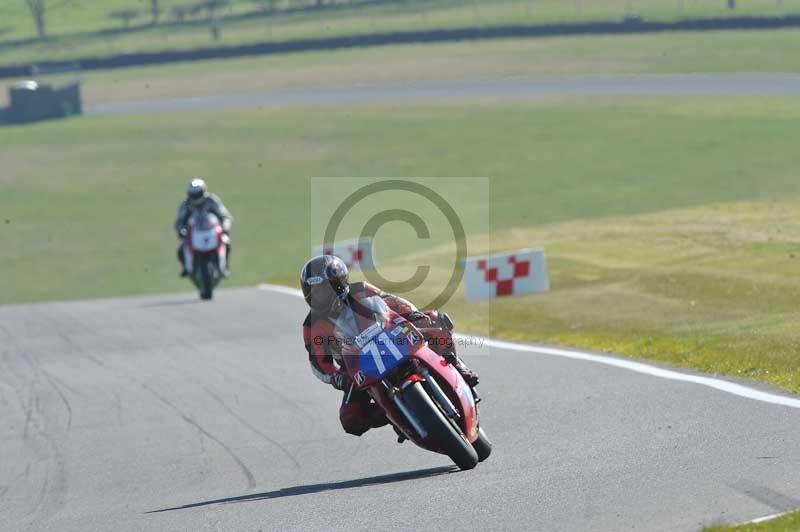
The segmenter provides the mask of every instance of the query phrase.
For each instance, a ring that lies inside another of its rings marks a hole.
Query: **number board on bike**
[[[376,335],[365,345],[359,350],[359,369],[372,378],[381,378],[408,357],[410,348],[417,340],[416,335],[410,328],[404,325],[399,325],[390,331],[385,330]]]

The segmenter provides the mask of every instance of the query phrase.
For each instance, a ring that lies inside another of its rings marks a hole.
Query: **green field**
[[[544,245],[547,251],[553,289],[550,294],[497,301],[490,305],[466,305],[459,294],[448,306],[465,329],[506,337],[605,349],[719,373],[756,378],[800,392],[796,301],[800,295],[800,282],[794,272],[800,268],[800,180],[796,177],[800,159],[795,140],[800,104],[795,98],[566,99],[516,105],[362,106],[161,114],[156,122],[151,116],[86,117],[68,121],[0,129],[2,248],[0,255],[6,273],[0,281],[2,303],[95,297],[190,289],[177,275],[171,222],[186,179],[201,174],[221,193],[236,217],[234,275],[228,286],[268,281],[294,283],[297,270],[309,251],[309,178],[316,176],[489,176],[492,249]],[[442,255],[447,246],[420,250],[410,263]],[[474,243],[487,235],[471,234]]]
[[[273,19],[278,23],[296,22],[302,19],[329,19],[339,23],[381,25],[380,19],[370,23],[369,16],[380,16],[387,18],[386,24],[393,24],[405,17],[416,14],[415,22],[446,20],[462,18],[469,23],[482,20],[548,22],[618,19],[629,13],[656,20],[672,20],[684,17],[702,17],[740,15],[773,15],[794,14],[800,11],[800,3],[796,0],[739,0],[734,11],[728,10],[726,0],[602,0],[565,2],[561,0],[480,0],[476,2],[461,0],[436,0],[432,2],[411,1],[403,2],[377,2],[373,5],[349,7],[347,0],[323,0],[324,6],[333,4],[341,6],[332,13],[310,13],[303,17],[279,15],[282,10],[312,7],[318,3],[314,0],[276,0],[275,6],[279,14],[264,18]],[[150,0],[73,0],[69,2],[47,2],[47,29],[51,36],[78,34],[119,27],[121,23],[109,17],[110,12],[131,9],[139,13],[130,23],[135,27],[150,24]],[[2,35],[2,40],[16,40],[36,37],[36,31],[24,0],[0,4],[0,27],[6,30]],[[235,21],[237,16],[259,11],[257,3],[251,0],[232,0],[229,6],[218,12],[221,19]],[[174,22],[173,8],[195,3],[187,0],[159,0],[161,12],[160,23]],[[191,20],[202,20],[202,15]]]
[[[334,10],[313,10],[246,19],[224,18],[254,11],[253,2],[236,0],[223,12],[220,41],[212,41],[208,27],[205,23],[149,26],[149,16],[144,14],[150,3],[140,0],[76,1],[53,4],[47,16],[49,39],[36,42],[34,25],[23,1],[0,4],[0,64],[66,59],[89,55],[102,55],[168,49],[189,49],[204,46],[237,44],[361,33],[471,26],[602,20],[620,20],[627,14],[635,14],[649,20],[674,20],[679,18],[742,15],[779,15],[800,13],[800,0],[740,0],[735,11],[728,10],[725,0],[602,0],[565,2],[561,0],[451,0],[392,2],[381,2],[370,6],[346,7]],[[97,33],[121,25],[108,17],[109,12],[131,8],[144,12],[133,22],[139,26],[128,31]],[[184,1],[162,0],[165,21],[170,22],[169,10],[176,5],[187,5]],[[279,2],[278,7],[286,8],[303,4]]]

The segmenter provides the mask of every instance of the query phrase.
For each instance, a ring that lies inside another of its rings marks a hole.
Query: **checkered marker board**
[[[372,238],[363,238],[337,242],[331,245],[329,244],[317,246],[312,249],[312,256],[325,255],[334,255],[342,259],[350,270],[361,269],[371,269],[374,267],[373,250],[373,243]]]
[[[540,249],[527,249],[514,252],[478,257],[467,258],[464,263],[465,270],[464,275],[467,302],[501,297],[514,296],[550,290],[544,250]]]

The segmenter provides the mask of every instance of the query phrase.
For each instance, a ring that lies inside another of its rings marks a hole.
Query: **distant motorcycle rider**
[[[192,215],[199,212],[208,212],[213,214],[219,219],[223,232],[228,236],[234,219],[217,195],[208,192],[207,183],[202,179],[197,178],[192,180],[187,184],[186,197],[180,204],[174,227],[178,237],[181,241],[177,251],[178,260],[182,267],[181,277],[188,277],[188,271],[184,260],[183,241],[189,231],[187,226]],[[229,273],[231,249],[230,238],[226,245],[226,270],[222,273],[227,277]]]
[[[322,381],[345,393],[340,412],[340,422],[347,433],[359,436],[371,428],[377,428],[388,423],[382,409],[371,401],[371,397],[364,391],[350,391],[352,383],[342,364],[341,347],[335,339],[335,328],[334,321],[344,307],[354,301],[373,296],[381,297],[388,307],[415,325],[425,337],[431,349],[438,353],[459,372],[471,387],[478,385],[478,375],[467,367],[456,354],[451,332],[454,326],[447,314],[434,311],[421,312],[413,304],[402,298],[385,292],[367,282],[350,283],[348,269],[341,259],[332,255],[322,255],[309,260],[301,270],[300,281],[304,296],[310,310],[303,324],[303,333],[305,345],[313,372]],[[398,433],[400,443],[405,438]]]

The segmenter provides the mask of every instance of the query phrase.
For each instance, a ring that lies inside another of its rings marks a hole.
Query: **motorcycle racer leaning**
[[[174,227],[180,241],[177,251],[178,260],[182,267],[181,277],[186,277],[188,273],[184,259],[183,248],[184,244],[183,240],[187,233],[187,225],[192,215],[197,212],[209,212],[213,214],[219,219],[223,232],[228,236],[232,225],[233,218],[218,196],[209,192],[204,179],[192,179],[187,185],[186,197],[180,204]],[[231,249],[230,238],[226,244],[226,270],[222,273],[227,277],[229,273]]]
[[[341,349],[336,340],[334,321],[348,302],[374,296],[382,297],[388,307],[415,325],[425,337],[431,349],[441,356],[457,370],[471,387],[478,385],[478,375],[467,367],[456,354],[451,332],[453,327],[450,318],[445,314],[434,310],[421,312],[413,304],[402,298],[384,292],[368,282],[350,283],[348,269],[341,259],[332,255],[323,255],[310,259],[301,270],[300,280],[305,299],[311,309],[302,325],[305,345],[314,374],[322,381],[345,393],[340,410],[340,421],[344,430],[349,434],[360,436],[371,428],[377,428],[388,423],[382,409],[372,401],[367,392],[354,390],[348,395],[352,384],[341,363]],[[398,441],[402,442],[404,437],[398,433]]]

